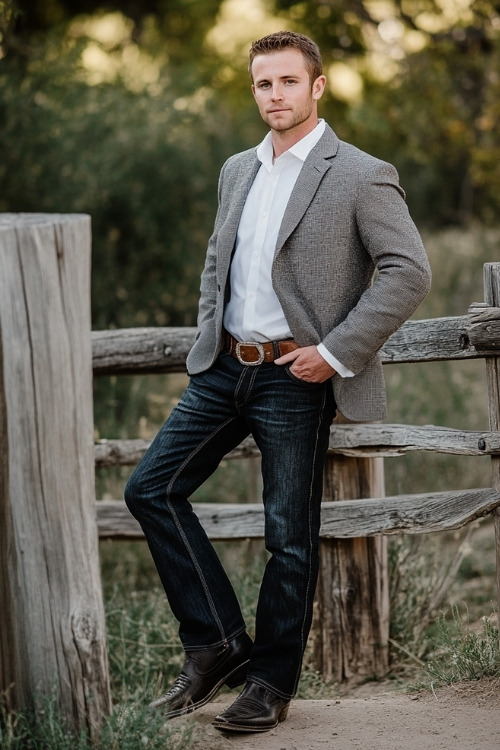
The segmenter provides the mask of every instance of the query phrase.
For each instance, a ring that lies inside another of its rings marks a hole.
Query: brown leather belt
[[[224,331],[224,338],[227,351],[238,360],[241,364],[253,366],[258,365],[264,362],[272,362],[276,359],[300,347],[293,339],[287,339],[279,341],[274,341],[262,343],[258,342],[240,342],[232,336],[226,331]]]

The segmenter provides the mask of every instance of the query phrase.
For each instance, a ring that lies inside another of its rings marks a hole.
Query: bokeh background
[[[321,46],[328,85],[319,110],[340,137],[396,165],[413,216],[428,250],[434,277],[431,293],[416,313],[417,318],[465,315],[471,303],[483,300],[482,264],[500,260],[500,3],[489,0],[49,0],[0,0],[0,212],[84,212],[93,218],[92,313],[93,329],[195,325],[200,275],[216,209],[218,170],[229,155],[257,144],[266,132],[253,101],[247,67],[248,44],[267,33],[287,28],[311,35]],[[392,677],[436,652],[455,663],[435,635],[436,616],[443,610],[460,621],[480,623],[496,609],[494,533],[489,519],[452,534],[390,539]],[[118,707],[110,747],[137,749],[148,735],[148,747],[163,747],[165,728],[153,727],[151,716],[129,712],[130,702],[154,696],[176,675],[182,661],[175,627],[144,543],[104,542],[101,553],[114,697]],[[484,361],[453,362],[386,366],[390,422],[488,430]],[[95,379],[95,438],[152,438],[187,384],[185,374]],[[414,453],[385,461],[386,494],[491,486],[490,459]],[[260,495],[259,461],[226,461],[194,498],[198,501],[258,502]],[[218,545],[251,623],[265,553],[260,542]],[[97,497],[119,499],[131,468],[98,470]],[[314,698],[333,694],[317,675],[305,668],[301,695]],[[75,748],[49,740],[47,748]],[[43,747],[20,742],[7,748]]]

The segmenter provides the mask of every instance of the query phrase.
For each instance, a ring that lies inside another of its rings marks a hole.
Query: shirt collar
[[[325,119],[320,119],[317,125],[314,129],[284,153],[291,154],[304,162],[311,151],[317,143],[325,131]],[[261,143],[256,147],[256,153],[258,158],[269,172],[273,164],[273,149],[271,132],[269,132]]]

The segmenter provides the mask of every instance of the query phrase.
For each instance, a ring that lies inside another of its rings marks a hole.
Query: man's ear
[[[313,83],[312,88],[312,95],[314,100],[319,100],[323,94],[326,84],[326,78],[324,75],[320,75]]]

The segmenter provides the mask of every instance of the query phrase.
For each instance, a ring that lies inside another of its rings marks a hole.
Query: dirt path
[[[213,717],[228,704],[230,696],[223,696],[194,714],[195,720],[201,724],[206,733],[204,747],[208,750],[354,750],[358,748],[365,750],[477,750],[500,750],[500,681],[484,680],[479,682],[439,690],[434,694],[423,694],[416,697],[391,693],[364,698],[341,698],[329,700],[293,701],[286,721],[270,732],[251,735],[225,735],[210,726]]]

